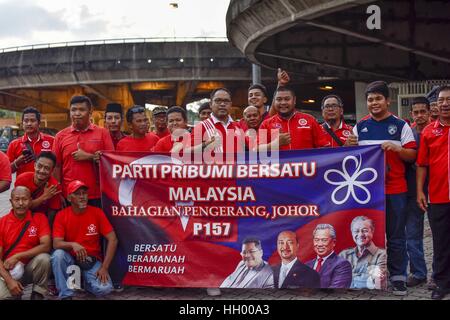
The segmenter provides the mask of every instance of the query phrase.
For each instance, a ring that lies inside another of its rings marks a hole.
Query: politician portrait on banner
[[[132,152],[105,152],[101,158],[101,186],[103,207],[119,238],[119,246],[112,266],[113,272],[120,276],[124,285],[194,287],[280,288],[285,287],[351,287],[380,289],[385,278],[386,255],[382,255],[375,271],[373,267],[362,268],[358,258],[373,253],[374,248],[385,250],[384,153],[379,146],[281,151],[277,161],[249,160],[238,156],[234,161],[223,163],[187,163],[168,154]],[[358,216],[368,220],[367,226],[377,226],[369,230],[370,241],[362,242],[355,232],[364,231],[365,222]],[[356,246],[357,257],[348,254]]]

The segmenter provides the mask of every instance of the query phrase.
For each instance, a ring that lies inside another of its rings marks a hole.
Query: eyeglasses
[[[232,101],[229,99],[224,99],[216,98],[218,99],[214,99],[213,102],[216,104],[223,104],[221,103],[227,104],[231,104]]]
[[[341,106],[337,104],[328,104],[323,106],[322,105],[322,109],[333,109],[340,108]]]
[[[244,256],[248,254],[251,254],[252,255],[258,252],[259,251],[261,250],[258,249],[252,249],[254,250],[243,251],[242,250],[241,255]]]

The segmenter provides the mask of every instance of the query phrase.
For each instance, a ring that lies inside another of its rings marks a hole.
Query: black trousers
[[[450,203],[443,204],[430,204],[430,212],[429,216],[433,239],[433,248],[434,256],[433,254],[434,266],[434,279],[437,285],[442,288],[450,289]]]

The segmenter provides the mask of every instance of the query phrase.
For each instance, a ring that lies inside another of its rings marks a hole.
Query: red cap
[[[83,182],[79,180],[72,180],[68,185],[67,189],[67,193],[68,195],[73,193],[79,189],[79,188],[83,187],[88,188],[88,186]]]

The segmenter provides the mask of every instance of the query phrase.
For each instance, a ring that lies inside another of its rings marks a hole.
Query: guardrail
[[[30,50],[39,49],[56,48],[60,47],[83,46],[95,45],[110,44],[140,43],[155,42],[222,42],[226,42],[229,40],[225,37],[155,37],[153,38],[133,38],[113,39],[91,40],[72,41],[66,42],[61,42],[41,44],[27,45],[22,46],[10,47],[0,49],[0,53],[12,52]]]

